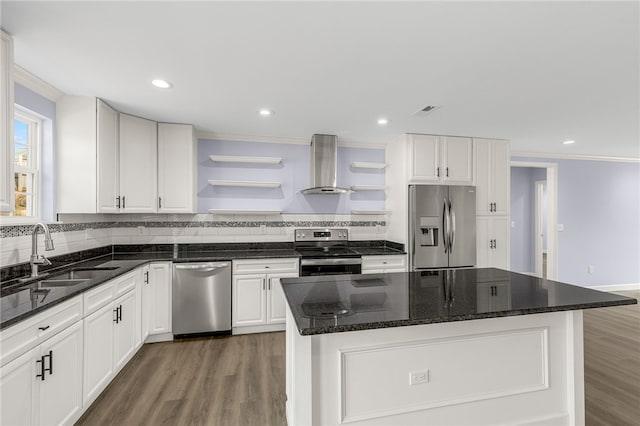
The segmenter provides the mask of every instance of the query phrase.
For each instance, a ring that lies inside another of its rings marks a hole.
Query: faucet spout
[[[38,272],[38,265],[51,265],[51,262],[44,256],[38,254],[37,241],[38,230],[42,229],[45,239],[45,250],[50,251],[54,249],[53,241],[51,237],[50,231],[47,225],[43,223],[38,223],[34,225],[32,232],[32,253],[30,258],[31,270],[31,278],[41,276]]]

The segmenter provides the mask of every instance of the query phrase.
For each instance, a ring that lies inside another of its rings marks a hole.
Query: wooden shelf
[[[214,214],[221,214],[244,215],[280,215],[282,212],[282,210],[260,210],[238,209],[208,209],[208,212]]]
[[[351,190],[356,191],[383,191],[387,188],[383,185],[353,185],[352,187],[351,185]]]
[[[382,169],[386,168],[387,164],[385,163],[363,162],[352,162],[351,165],[352,168],[371,169]]]
[[[216,162],[231,163],[240,163],[263,164],[279,164],[283,161],[281,157],[266,157],[244,156],[213,155],[208,156],[212,161]]]
[[[281,182],[275,182],[253,181],[242,181],[220,180],[209,180],[208,183],[213,186],[241,187],[247,187],[270,188],[277,188],[281,186]]]
[[[372,210],[351,210],[351,214],[354,215],[385,215],[389,213],[389,211],[385,210],[378,210],[380,211]]]

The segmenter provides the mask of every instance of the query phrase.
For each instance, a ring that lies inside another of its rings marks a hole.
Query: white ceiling
[[[478,136],[511,139],[513,151],[640,157],[640,2],[256,2],[14,2],[2,0],[2,28],[14,36],[16,63],[64,92],[102,97],[119,110],[161,121],[192,123],[201,131],[229,134],[308,138],[314,133],[337,134],[342,141],[385,143],[406,132]],[[168,92],[152,87],[149,81],[162,76],[176,86]],[[425,117],[412,115],[427,104],[443,106]],[[256,113],[261,106],[275,109],[275,116],[266,119]],[[384,128],[375,123],[381,115],[392,121]],[[577,142],[569,147],[560,143],[569,138]]]

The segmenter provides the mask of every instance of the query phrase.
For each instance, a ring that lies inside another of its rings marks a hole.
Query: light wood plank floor
[[[84,425],[286,425],[285,412],[284,333],[266,333],[227,337],[196,339],[177,342],[145,345],[76,424]],[[622,307],[588,310],[584,312],[586,419],[587,426],[612,425],[640,425],[640,305]],[[640,299],[640,292],[627,292],[623,294]]]

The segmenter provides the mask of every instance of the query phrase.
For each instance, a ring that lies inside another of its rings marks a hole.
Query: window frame
[[[32,203],[32,216],[0,216],[0,224],[4,225],[15,224],[33,224],[41,221],[42,214],[41,207],[41,192],[42,164],[41,160],[43,135],[43,122],[44,118],[40,115],[15,103],[13,120],[19,120],[28,124],[28,153],[30,166],[20,166],[15,164],[15,131],[11,142],[12,154],[12,170],[10,178],[12,183],[12,190],[15,210],[15,174],[20,172],[33,174]]]

